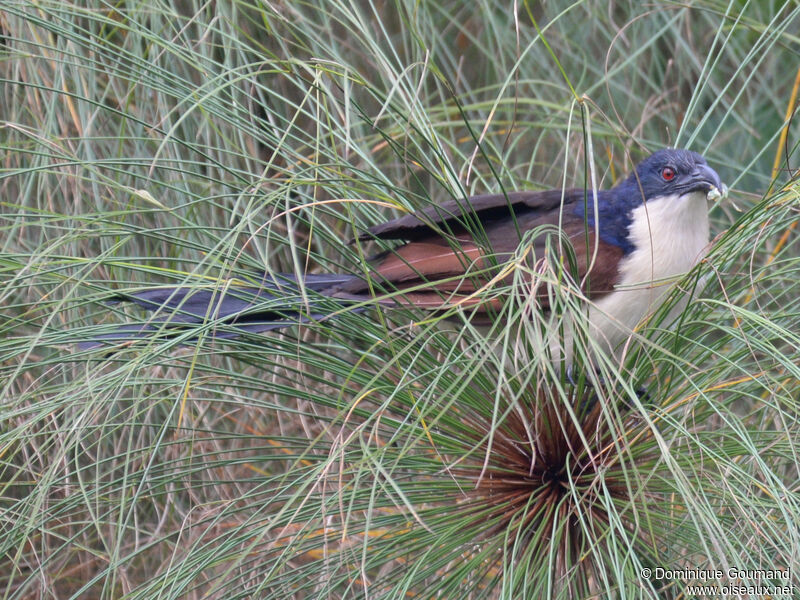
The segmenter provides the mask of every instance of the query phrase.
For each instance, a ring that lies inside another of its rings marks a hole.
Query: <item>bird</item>
[[[147,322],[121,325],[80,344],[82,350],[117,345],[160,334],[172,335],[212,321],[226,326],[209,330],[215,338],[230,338],[246,333],[262,333],[324,318],[349,304],[362,311],[371,300],[386,307],[401,306],[436,312],[458,305],[468,309],[476,320],[490,321],[499,309],[500,295],[488,300],[477,292],[494,283],[509,283],[500,267],[514,257],[522,241],[530,243],[533,256],[543,257],[548,243],[545,230],[554,228],[571,243],[575,281],[582,285],[588,308],[589,334],[603,351],[613,355],[642,320],[661,305],[675,280],[692,269],[705,255],[710,235],[708,200],[721,196],[726,188],[703,156],[690,150],[667,148],[652,153],[614,187],[602,191],[582,188],[482,194],[464,199],[452,199],[360,231],[353,241],[379,240],[398,245],[373,257],[366,273],[257,274],[247,283],[229,281],[209,287],[163,286],[114,293],[109,302],[130,302],[154,313]],[[541,311],[549,310],[547,295],[539,293],[536,299]]]

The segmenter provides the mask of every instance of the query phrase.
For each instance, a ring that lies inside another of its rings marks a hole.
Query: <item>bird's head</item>
[[[700,192],[705,196],[714,189],[721,192],[723,188],[719,175],[709,166],[704,158],[698,153],[681,149],[664,149],[656,152],[639,164],[636,169],[621,185],[628,189],[629,198],[635,197],[649,199],[667,196],[682,196],[695,192]]]
[[[682,149],[664,149],[656,152],[638,164],[634,172],[612,189],[605,191],[599,199],[597,213],[600,217],[600,235],[603,240],[621,247],[626,255],[636,249],[631,234],[635,209],[646,203],[654,208],[655,203],[661,204],[667,210],[660,214],[680,216],[690,207],[699,207],[698,202],[704,202],[714,190],[717,196],[724,194],[725,189],[718,175],[700,154]],[[582,215],[588,210],[587,219],[590,225],[595,225],[595,207],[590,203],[584,208],[583,203],[577,203],[575,213]],[[648,227],[658,227],[659,220],[651,210],[643,214]]]

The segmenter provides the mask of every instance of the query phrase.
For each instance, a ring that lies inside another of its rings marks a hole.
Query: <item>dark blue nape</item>
[[[597,191],[597,209],[600,224],[599,231],[601,240],[620,247],[625,255],[631,253],[635,248],[629,238],[629,232],[632,210],[642,202],[634,203],[626,200],[625,194],[614,194],[618,188],[610,190]],[[597,227],[597,220],[595,216],[595,207],[593,193],[587,190],[586,202],[576,204],[574,212],[582,218],[586,218],[590,228]]]

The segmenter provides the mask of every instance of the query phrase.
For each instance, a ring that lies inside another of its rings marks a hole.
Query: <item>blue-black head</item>
[[[688,193],[699,192],[706,194],[714,187],[721,191],[723,187],[719,175],[708,164],[701,154],[683,149],[664,149],[654,153],[639,164],[631,175],[617,186],[616,191],[625,192],[627,202],[636,205],[641,203],[642,199],[651,200],[660,197],[674,195],[680,196]]]
[[[723,186],[719,176],[699,153],[681,149],[664,149],[656,152],[638,164],[634,172],[612,189],[598,194],[597,212],[600,217],[600,237],[605,241],[621,247],[626,255],[635,249],[629,237],[632,211],[646,201],[652,201],[660,197],[679,196],[695,192],[706,194],[714,187],[722,192]],[[586,219],[591,226],[596,224],[595,208],[590,199],[587,205],[578,202],[574,211],[582,217],[586,211]]]

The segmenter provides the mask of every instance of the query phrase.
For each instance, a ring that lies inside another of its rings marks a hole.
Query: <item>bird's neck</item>
[[[626,256],[636,249],[629,235],[632,213],[636,205],[630,201],[630,194],[621,194],[616,187],[615,189],[598,191],[596,197],[591,190],[587,191],[586,201],[576,203],[575,213],[586,219],[590,227],[597,227],[599,221],[599,234],[601,239],[606,242],[621,247]]]
[[[627,267],[629,283],[652,281],[672,277],[689,271],[702,257],[708,243],[710,230],[706,195],[700,191],[687,194],[665,196],[652,199],[632,210],[628,239],[635,249],[627,258],[623,267]]]

